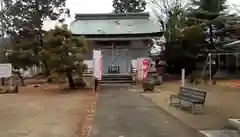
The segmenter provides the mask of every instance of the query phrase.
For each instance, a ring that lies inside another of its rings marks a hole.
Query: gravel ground
[[[0,95],[0,136],[3,137],[77,137],[76,133],[79,129],[79,123],[83,119],[84,115],[84,107],[87,101],[91,97],[88,94],[80,92],[67,93],[41,94],[36,93],[43,93],[43,89],[27,87],[26,88],[22,88],[18,94],[4,94]]]

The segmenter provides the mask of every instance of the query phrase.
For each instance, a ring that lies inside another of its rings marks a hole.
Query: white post
[[[182,68],[181,79],[181,86],[184,87],[185,85],[185,70],[186,69]]]
[[[212,57],[210,52],[208,55],[209,59],[208,64],[209,62],[209,84],[212,84]]]
[[[95,53],[96,55],[96,50],[93,50],[93,54],[92,63],[92,89],[94,93],[95,91],[95,77],[96,79],[95,74],[96,69],[95,60],[95,55],[96,57]]]
[[[95,58],[93,55],[92,64],[92,91],[95,92]],[[93,49],[93,53],[94,55],[94,51]]]

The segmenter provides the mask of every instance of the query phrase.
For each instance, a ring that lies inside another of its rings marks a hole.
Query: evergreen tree
[[[192,5],[197,7],[197,8],[207,12],[218,13],[223,12],[225,12],[223,11],[227,9],[226,0],[190,0],[192,1]]]
[[[33,40],[30,38],[27,39],[25,38],[18,37],[17,39],[11,39],[11,44],[8,48],[4,50],[3,56],[5,64],[6,63],[11,63],[13,68],[13,73],[14,73],[19,77],[21,81],[21,85],[23,86],[25,85],[24,80],[24,79],[22,76],[22,70],[26,70],[29,68],[33,67],[34,65],[38,65],[39,61],[37,56],[32,52],[32,48],[34,45],[34,43],[30,42]]]
[[[116,13],[120,13],[133,12],[135,13],[136,12],[143,12],[146,8],[146,4],[145,0],[113,0],[113,5],[114,11],[112,12]]]
[[[73,78],[73,74],[77,74],[81,79],[81,76],[83,72],[86,68],[86,66],[83,62],[83,55],[87,50],[87,46],[86,41],[84,37],[73,37],[71,32],[68,30],[66,25],[61,26],[63,27],[57,27],[54,29],[49,31],[48,36],[49,40],[44,50],[42,50],[40,54],[44,57],[48,57],[47,63],[51,70],[55,73],[59,74],[59,76],[65,76],[68,80],[69,86],[71,89],[75,88],[74,80]]]
[[[2,27],[5,28],[5,34],[7,34],[11,36],[11,37],[15,39],[21,37],[20,41],[21,40],[25,39],[30,40],[27,42],[31,42],[32,47],[28,49],[27,53],[31,49],[33,53],[33,54],[38,55],[38,54],[41,50],[43,47],[43,38],[44,32],[42,28],[43,28],[43,22],[44,20],[49,18],[53,20],[61,20],[62,22],[63,18],[61,17],[67,17],[64,15],[69,15],[70,13],[69,9],[65,8],[65,4],[66,0],[4,0],[4,5],[5,5],[1,12],[2,17],[1,15],[0,19],[3,21]],[[50,75],[50,71],[47,65],[46,60],[41,60],[41,61],[45,68],[45,74],[46,76]]]
[[[225,9],[227,9],[226,2],[226,0],[199,0],[201,1],[192,0],[193,5],[198,8],[192,10],[190,16],[195,18],[196,19],[198,23],[205,23],[205,26],[209,26],[206,28],[209,28],[209,34],[208,32],[206,36],[209,37],[211,45],[210,49],[211,48],[216,49],[215,45],[214,47],[214,43],[213,36],[214,36],[213,31],[213,26],[219,29],[223,28],[224,27],[223,22],[220,21],[222,20],[214,20],[218,17],[225,14]],[[194,21],[195,23],[197,22],[195,21]]]
[[[221,15],[225,15],[227,14],[226,9],[228,8],[226,4],[226,0],[201,0],[199,1],[195,0],[191,0],[194,8],[189,9],[190,12],[189,16],[194,18],[201,23],[204,22],[208,22],[213,20]]]

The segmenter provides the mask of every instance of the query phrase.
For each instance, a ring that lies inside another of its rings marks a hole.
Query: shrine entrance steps
[[[123,74],[119,73],[121,74],[103,74],[102,77],[102,81],[101,79],[100,84],[131,84],[133,83],[133,79],[131,74],[129,73]]]

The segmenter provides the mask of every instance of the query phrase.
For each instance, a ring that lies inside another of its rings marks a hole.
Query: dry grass
[[[171,107],[169,104],[169,96],[172,94],[177,94],[179,90],[180,84],[180,82],[173,82],[169,83],[166,83],[163,85],[156,88],[156,90],[160,89],[162,91],[158,93],[143,93],[142,95],[149,98],[154,102],[165,110],[181,120],[192,127],[199,129],[217,129],[222,128],[227,125],[228,125],[227,119],[230,118],[240,118],[240,108],[239,110],[240,102],[239,100],[240,96],[240,92],[239,88],[232,88],[228,86],[216,85],[198,85],[195,87],[208,90],[205,106],[202,114],[194,115],[184,111],[177,108]]]

